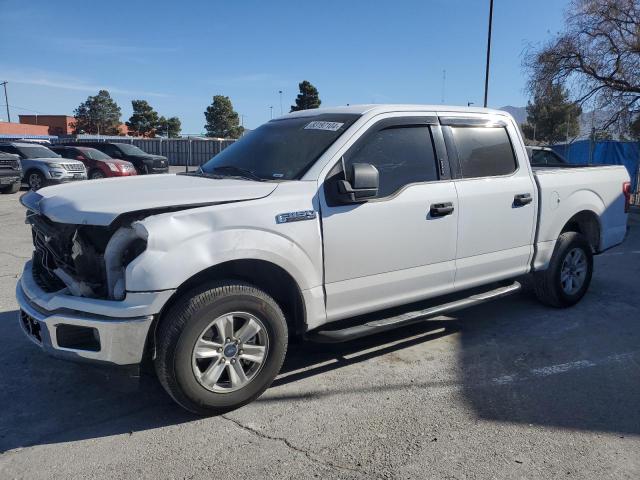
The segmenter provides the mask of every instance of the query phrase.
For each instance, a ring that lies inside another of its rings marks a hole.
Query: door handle
[[[453,202],[446,202],[444,203],[438,203],[430,205],[430,211],[429,213],[431,217],[441,217],[452,214],[454,210]]]
[[[516,194],[514,197],[514,206],[523,206],[528,204],[532,202],[532,198],[530,193],[524,193],[522,194]]]

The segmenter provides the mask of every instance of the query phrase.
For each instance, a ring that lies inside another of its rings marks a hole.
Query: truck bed
[[[616,165],[609,166],[597,165],[567,165],[560,166],[532,167],[537,186],[540,206],[535,243],[539,254],[535,264],[540,265],[552,251],[556,240],[563,227],[578,213],[596,210],[595,214],[599,217],[599,232],[592,233],[598,236],[596,253],[612,247],[622,242],[626,232],[626,215],[624,211],[624,197],[622,193],[623,183],[629,181],[629,176],[625,167]]]

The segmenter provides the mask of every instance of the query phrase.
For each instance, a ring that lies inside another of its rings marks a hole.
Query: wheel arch
[[[559,233],[561,234],[568,231],[573,231],[581,234],[585,236],[591,247],[593,252],[598,252],[600,248],[601,236],[601,226],[599,217],[593,210],[582,210],[571,217],[565,224]]]
[[[35,166],[30,166],[24,171],[23,176],[24,181],[28,181],[28,176],[32,173],[38,173],[44,177],[45,179],[47,178],[45,173],[39,168]]]
[[[180,285],[163,307],[158,317],[162,317],[180,297],[193,288],[206,282],[221,280],[240,281],[248,283],[264,291],[272,297],[283,311],[291,332],[296,335],[301,334],[306,331],[306,311],[304,301],[300,287],[291,274],[280,266],[266,260],[254,259],[238,259],[224,262],[207,268],[195,274]]]

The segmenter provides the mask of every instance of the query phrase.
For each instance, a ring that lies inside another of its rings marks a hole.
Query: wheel
[[[286,320],[277,303],[263,291],[248,284],[237,282],[218,282],[202,286],[187,293],[177,301],[161,319],[156,332],[156,350],[155,369],[161,384],[177,403],[189,411],[203,415],[219,414],[239,407],[254,400],[269,386],[280,370],[286,353],[288,334]]]
[[[46,185],[46,180],[44,176],[38,171],[33,171],[29,173],[27,179],[27,183],[30,189],[34,190],[38,190]]]
[[[101,179],[106,178],[105,174],[100,170],[93,170],[91,173],[89,178],[92,179]]]
[[[16,182],[8,186],[6,186],[1,189],[0,188],[0,193],[5,194],[12,194],[18,192],[20,188],[20,182]]]
[[[576,232],[565,232],[560,235],[556,244],[548,269],[535,274],[534,279],[536,295],[540,301],[548,305],[560,308],[568,307],[577,303],[585,294],[589,286],[593,271],[593,256],[590,244],[584,236]]]

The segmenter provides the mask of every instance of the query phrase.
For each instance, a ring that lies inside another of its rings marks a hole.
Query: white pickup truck
[[[233,409],[260,396],[281,369],[289,338],[295,335],[322,342],[343,341],[409,324],[518,291],[521,277],[530,273],[538,298],[553,307],[567,307],[579,301],[588,289],[593,269],[593,255],[621,243],[626,235],[630,177],[622,166],[531,169],[520,132],[509,114],[493,110],[439,106],[371,105],[295,112],[268,122],[212,158],[195,173],[110,179],[45,188],[22,196],[35,247],[16,289],[24,333],[47,352],[64,358],[128,365],[152,358],[160,382],[180,406],[204,415]]]

